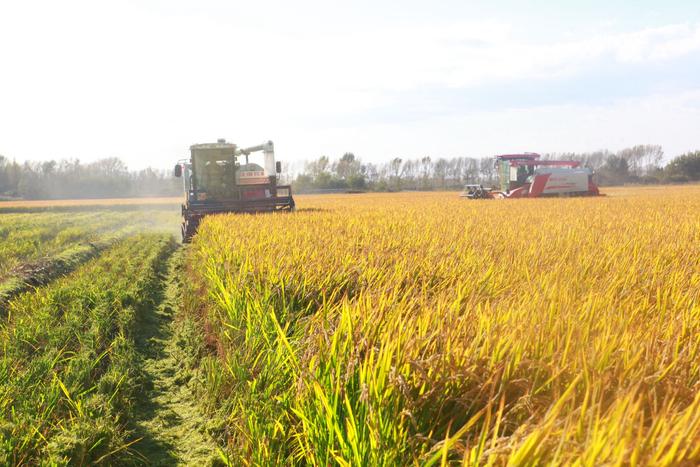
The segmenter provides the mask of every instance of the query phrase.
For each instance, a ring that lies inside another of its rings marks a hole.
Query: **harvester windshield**
[[[212,144],[196,145],[191,148],[193,165],[194,185],[199,192],[207,193],[208,196],[218,198],[226,198],[232,196],[235,186],[235,182],[237,167],[237,159],[235,153],[237,147],[233,144],[222,143]]]

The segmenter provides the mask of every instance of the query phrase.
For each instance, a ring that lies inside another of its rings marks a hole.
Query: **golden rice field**
[[[189,277],[184,296],[185,312],[200,317],[205,347],[196,367],[203,405],[224,459],[231,465],[437,465],[528,465],[551,464],[606,465],[700,465],[700,186],[668,189],[629,188],[608,190],[608,197],[466,201],[451,193],[419,194],[410,193],[299,197],[296,212],[288,215],[220,216],[207,218],[186,255]]]

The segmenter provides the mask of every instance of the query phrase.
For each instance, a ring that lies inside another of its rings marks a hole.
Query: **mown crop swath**
[[[15,268],[29,262],[41,259],[67,250],[79,243],[95,242],[106,236],[120,236],[142,230],[152,225],[163,225],[166,217],[174,218],[173,212],[153,209],[130,211],[118,211],[100,210],[89,212],[62,212],[16,213],[4,214],[0,207],[0,281]]]
[[[83,465],[95,462],[122,462],[129,459],[129,447],[132,442],[125,428],[139,385],[137,355],[133,344],[137,315],[153,306],[154,295],[159,279],[156,275],[175,244],[165,235],[145,234],[131,237],[108,250],[100,257],[87,263],[73,273],[33,293],[23,294],[9,303],[9,313],[0,326],[1,355],[0,366],[0,464],[11,465],[45,463]]]
[[[76,242],[93,240],[101,229],[112,225],[109,219],[105,219],[98,215],[82,213],[75,216],[53,213],[43,214],[5,214],[0,217],[0,225],[0,276],[6,273],[13,267],[38,258],[44,255],[48,255],[69,247]]]
[[[700,461],[700,187],[688,187],[671,191],[639,190],[631,197],[620,191],[604,199],[551,199],[465,203],[451,194],[401,194],[299,199],[299,211],[291,215],[223,216],[206,219],[188,255],[193,283],[188,308],[202,313],[205,339],[216,352],[200,361],[206,407],[220,422],[222,453],[231,463],[341,465],[465,464],[614,463],[670,465]]]

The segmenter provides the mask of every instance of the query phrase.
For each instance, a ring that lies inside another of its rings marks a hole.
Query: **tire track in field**
[[[206,420],[200,411],[196,395],[183,373],[182,363],[178,356],[183,351],[178,347],[175,317],[180,301],[180,283],[179,278],[183,248],[174,253],[169,260],[162,281],[163,286],[158,297],[157,306],[146,316],[141,317],[139,333],[136,337],[136,344],[143,357],[142,368],[145,381],[143,394],[136,404],[134,412],[136,414],[135,435],[142,440],[135,445],[135,450],[140,454],[147,465],[217,465],[217,446],[205,430]]]

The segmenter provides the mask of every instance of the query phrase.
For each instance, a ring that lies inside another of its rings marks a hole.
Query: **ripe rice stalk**
[[[300,198],[298,212],[288,215],[214,216],[206,219],[188,253],[192,292],[205,304],[205,329],[216,352],[207,358],[224,362],[206,367],[216,384],[204,388],[212,417],[221,417],[223,448],[231,462],[269,463],[395,465],[434,463],[493,464],[582,463],[679,464],[700,462],[697,394],[700,378],[700,188],[690,186],[667,192],[635,188],[633,194],[617,189],[604,199],[571,198],[469,203],[445,193],[426,194],[404,193]]]

